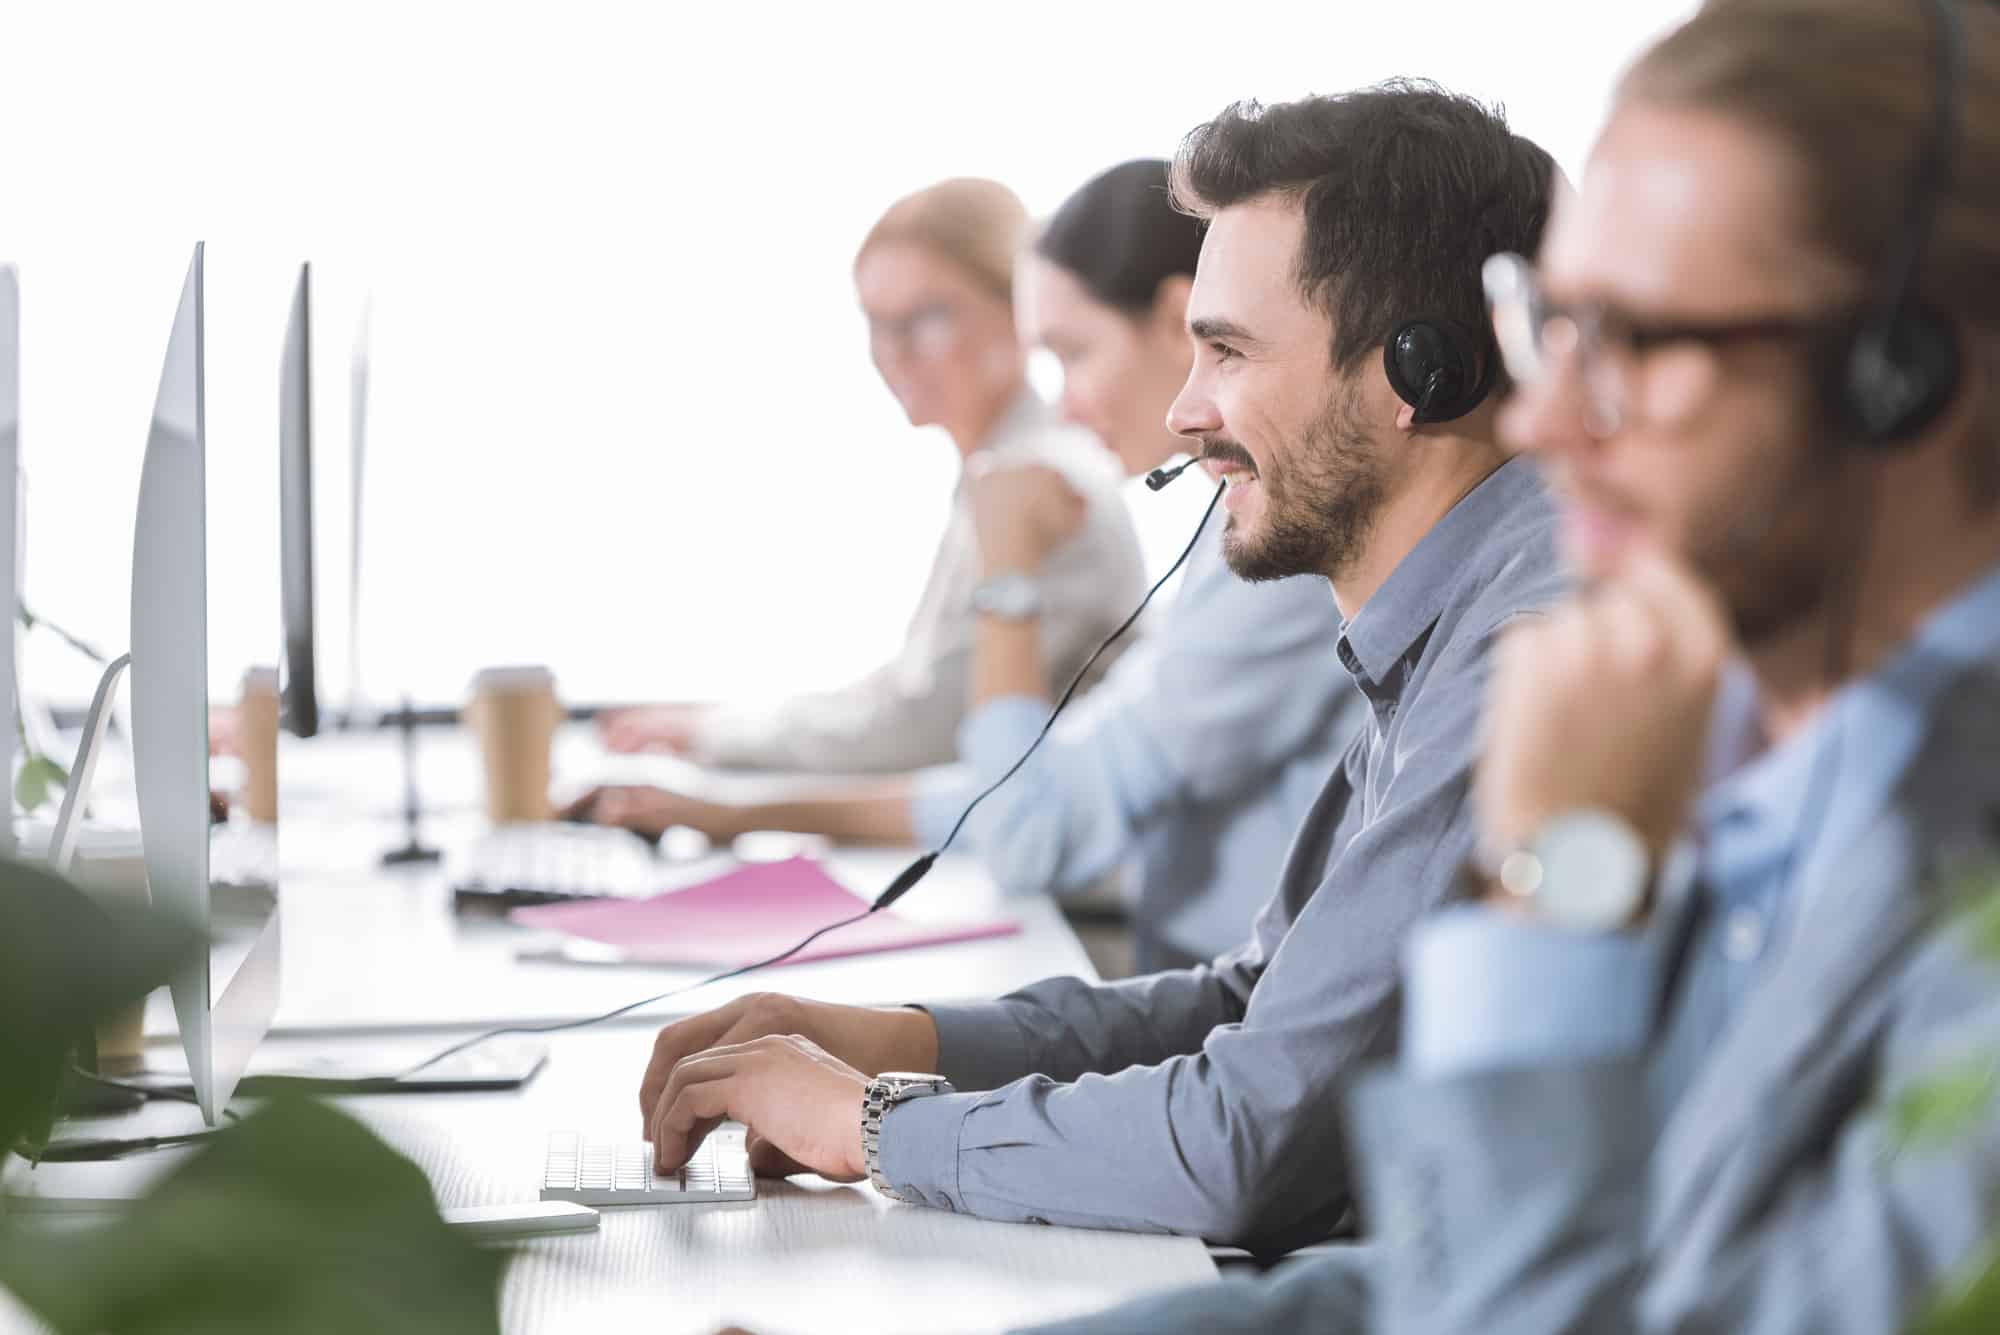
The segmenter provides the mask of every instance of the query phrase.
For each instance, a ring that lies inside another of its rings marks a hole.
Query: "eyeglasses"
[[[904,353],[920,356],[935,355],[949,347],[959,331],[959,311],[949,301],[937,301],[924,304],[901,316],[887,317],[868,316],[870,343],[878,350],[891,346]]]
[[[1633,420],[1664,426],[1684,417],[1709,396],[1720,376],[1723,347],[1753,340],[1809,338],[1827,327],[1828,317],[1776,315],[1701,322],[1641,320],[1595,303],[1560,304],[1549,300],[1532,265],[1519,255],[1504,253],[1491,256],[1482,267],[1483,284],[1503,365],[1517,386],[1533,388],[1552,383],[1572,357],[1584,395],[1584,424],[1593,435],[1605,438]]]

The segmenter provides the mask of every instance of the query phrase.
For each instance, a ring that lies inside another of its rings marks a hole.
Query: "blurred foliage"
[[[350,1117],[322,1104],[290,1095],[277,1098],[210,1141],[149,1196],[81,1244],[73,1234],[17,1231],[0,1248],[0,1281],[58,1331],[151,1333],[197,1329],[227,1335],[269,1332],[422,1331],[450,1335],[498,1331],[497,1289],[506,1253],[478,1248],[442,1222],[423,1174]]]
[[[1960,1277],[1932,1306],[1912,1328],[1916,1335],[1991,1335],[2000,1328],[2000,1240],[1989,1242],[1981,1257],[1962,1271]]]
[[[206,946],[198,931],[141,908],[114,909],[92,900],[40,865],[0,860],[0,1147],[45,1140],[55,1112],[58,1094],[74,1048],[89,1044],[96,1020],[152,991],[178,963]]]
[[[0,1283],[58,1332],[149,1333],[194,1330],[222,1332],[497,1332],[499,1283],[507,1254],[475,1246],[443,1223],[423,1174],[351,1117],[294,1095],[275,1100],[207,1141],[144,1199],[88,1231],[0,1208]],[[0,1147],[46,1140],[65,1069],[100,1018],[164,982],[176,964],[207,948],[199,933],[144,910],[113,912],[38,866],[0,861]]]
[[[43,755],[29,753],[16,777],[14,796],[24,812],[32,813],[51,800],[55,792],[67,787],[70,774],[58,763]]]
[[[1971,1130],[1990,1105],[2000,1081],[2000,1067],[1992,1056],[1968,1059],[1900,1092],[1890,1104],[1891,1129],[1899,1152],[1917,1152],[1942,1148]]]
[[[2000,1050],[1960,1060],[1897,1094],[1890,1107],[1891,1128],[1901,1152],[1917,1152],[1939,1148],[1968,1133],[1993,1114],[2000,1095]],[[2000,1330],[2000,1230],[1996,1230],[1978,1256],[1965,1265],[1912,1326],[1917,1335],[1989,1335]],[[1946,888],[1947,898],[1971,949],[1980,957],[2000,968],[2000,865],[1989,863],[1961,871]]]

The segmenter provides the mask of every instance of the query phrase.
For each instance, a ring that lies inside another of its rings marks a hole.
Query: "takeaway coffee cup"
[[[475,678],[465,717],[478,736],[482,753],[488,818],[495,824],[549,820],[553,813],[549,797],[553,733],[563,716],[550,671],[542,667],[505,667],[483,670]]]

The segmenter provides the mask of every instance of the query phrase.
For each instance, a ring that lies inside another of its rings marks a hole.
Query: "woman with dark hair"
[[[1351,679],[1334,657],[1339,615],[1323,585],[1311,579],[1254,585],[1235,579],[1221,557],[1222,514],[1213,515],[1196,542],[1179,596],[1156,633],[1120,661],[1086,707],[974,813],[954,847],[976,852],[1009,893],[1074,895],[1122,868],[1135,923],[1137,965],[1146,973],[1203,960],[1244,942],[1287,850],[1359,717]],[[1172,208],[1164,160],[1141,160],[1115,167],[1082,186],[1052,217],[1016,274],[1016,314],[1025,335],[1051,349],[1064,369],[1063,415],[1094,432],[1135,477],[1188,448],[1163,422],[1193,360],[1184,316],[1201,239],[1200,223]],[[969,716],[958,734],[960,766],[892,779],[868,795],[753,805],[710,804],[639,789],[607,792],[642,830],[684,823],[721,838],[752,829],[789,829],[850,839],[938,845],[969,800],[1019,758],[1048,716],[1047,645],[1038,619],[993,611],[978,618]],[[1072,533],[1079,500],[1061,473],[1034,465],[980,473],[968,484],[982,569],[988,581],[1033,574]]]

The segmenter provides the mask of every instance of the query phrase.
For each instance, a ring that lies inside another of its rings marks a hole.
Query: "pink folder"
[[[746,864],[713,880],[640,900],[597,900],[516,908],[509,916],[523,925],[556,930],[618,948],[626,962],[694,966],[738,966],[777,955],[816,930],[862,912],[869,904],[835,881],[811,858],[796,857],[779,862]],[[1019,924],[1006,918],[947,924],[919,923],[886,910],[827,934],[792,958],[791,963],[1009,935],[1018,932]]]

